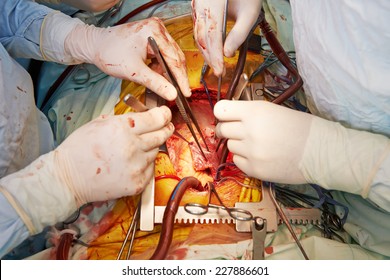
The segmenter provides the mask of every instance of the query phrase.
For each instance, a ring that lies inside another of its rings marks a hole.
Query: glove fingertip
[[[170,83],[166,81],[164,84],[162,84],[154,89],[151,88],[155,93],[159,95],[163,98],[169,101],[174,101],[177,96],[177,92],[175,87]]]
[[[171,101],[175,100],[176,96],[177,98],[177,93],[176,89],[172,87],[172,89],[170,89],[166,92],[165,97],[166,100]]]
[[[216,64],[215,64],[213,68],[213,72],[215,76],[219,77],[220,76],[224,76],[225,72],[225,68],[223,64],[222,65]]]
[[[223,109],[226,104],[226,100],[222,100],[218,102],[215,105],[213,110],[215,117],[220,118],[223,113],[224,109]]]
[[[189,87],[187,88],[186,89],[183,93],[186,97],[191,97],[192,93],[190,88]]]
[[[218,123],[215,128],[215,133],[218,138],[222,138],[223,137],[221,131],[220,127],[221,125],[222,124]]]
[[[238,48],[238,45],[231,43],[227,40],[226,41],[226,42],[224,46],[224,55],[227,57],[233,57]]]

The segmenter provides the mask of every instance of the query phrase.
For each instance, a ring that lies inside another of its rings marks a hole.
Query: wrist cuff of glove
[[[56,167],[54,164],[54,151],[40,157],[24,169],[0,179],[0,184],[2,187],[2,193],[13,207],[25,224],[31,234],[35,234],[41,232],[47,226],[53,225],[66,219],[77,209],[75,197],[67,187],[57,178],[56,171]]]
[[[368,196],[376,174],[387,156],[389,151],[389,140],[385,137],[381,135],[346,128],[337,123],[315,117],[312,122],[309,135],[302,159],[300,163],[300,170],[308,182],[317,184],[327,189],[339,190],[360,195],[365,198]]]
[[[84,26],[85,25],[80,19],[72,18],[60,12],[54,12],[49,14],[45,17],[41,27],[40,46],[41,53],[43,58],[48,61],[52,61],[57,62],[63,64],[78,64],[82,62],[82,61],[76,59],[70,54],[65,51],[65,43],[66,39],[69,34],[76,26],[80,25]]]
[[[96,51],[99,47],[101,43],[101,36],[105,31],[110,29],[110,27],[104,28],[99,28],[92,25],[76,25],[68,35],[65,40],[65,53],[72,57],[78,62],[82,62],[86,63],[95,64],[96,55]]]
[[[24,210],[22,206],[14,198],[4,187],[0,185],[0,191],[7,200],[11,206],[12,206],[23,222],[31,235],[34,235],[38,233],[29,216]]]

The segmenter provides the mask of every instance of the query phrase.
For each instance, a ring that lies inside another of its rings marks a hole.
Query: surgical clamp
[[[185,212],[195,215],[203,215],[207,213],[210,208],[220,209],[226,211],[229,215],[229,216],[235,220],[245,221],[249,221],[253,219],[251,212],[240,208],[232,207],[228,207],[224,205],[215,188],[214,183],[208,182],[207,184],[209,188],[209,193],[208,204],[206,205],[198,203],[188,203],[184,206]],[[218,205],[211,203],[211,197],[213,193],[220,204]]]

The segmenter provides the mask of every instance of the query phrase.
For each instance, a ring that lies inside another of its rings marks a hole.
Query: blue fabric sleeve
[[[32,59],[42,60],[42,57],[39,46],[41,25],[45,16],[54,10],[47,7],[28,0],[9,0],[3,1],[2,6],[3,6],[0,10],[0,41],[9,53],[9,54],[15,58],[34,58]]]
[[[0,193],[0,230],[1,234],[0,241],[0,256],[1,258],[11,250],[17,246],[30,236],[28,230],[19,216],[14,209],[9,203],[7,199]]]

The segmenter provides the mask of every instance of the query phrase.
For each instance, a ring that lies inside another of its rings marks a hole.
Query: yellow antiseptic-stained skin
[[[139,196],[119,199],[112,212],[106,215],[105,232],[99,232],[99,236],[92,242],[87,250],[87,259],[116,259],[132,219]],[[250,234],[235,232],[235,224],[175,224],[169,258],[185,258],[185,250],[180,245],[187,244],[221,244],[237,242],[243,240],[250,239]],[[186,57],[189,80],[191,89],[202,88],[199,79],[203,63],[203,59],[194,42],[192,30],[193,25],[191,17],[189,16],[166,22],[167,29],[182,49]],[[155,162],[155,190],[156,196],[155,205],[164,205],[181,177],[174,178],[177,174],[167,155],[160,152]],[[259,190],[240,186],[233,181],[226,180],[217,190],[223,201],[229,206],[234,206],[234,202],[241,201],[246,202],[261,201],[261,195]],[[161,225],[156,225],[152,232],[137,231],[132,250],[131,259],[150,259],[157,245],[160,235]],[[143,101],[145,88],[132,82],[122,81],[121,101],[126,94],[130,93],[134,96]],[[226,74],[222,88],[223,93],[227,91],[237,60],[238,54],[232,58],[225,58]],[[188,202],[207,203],[208,195],[206,190],[184,194],[182,205]],[[264,60],[259,54],[248,53],[245,73],[251,73]],[[217,90],[217,79],[210,70],[205,79],[210,89]],[[115,108],[115,114],[121,114],[132,111],[124,102],[119,102]],[[253,185],[259,185],[258,180],[251,180],[247,178],[243,183]],[[126,248],[123,257],[128,252]],[[215,198],[211,201],[215,203]],[[228,23],[228,31],[230,26]]]

